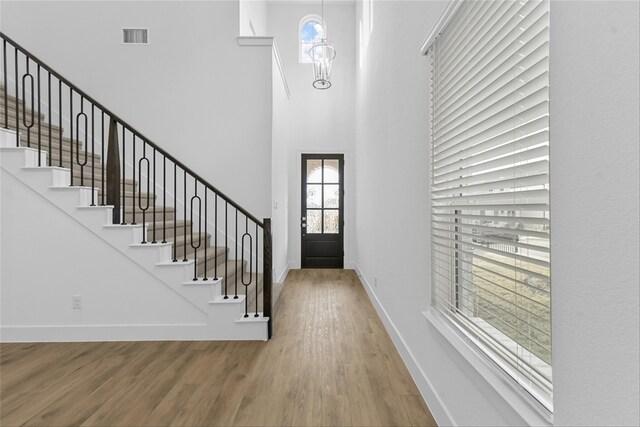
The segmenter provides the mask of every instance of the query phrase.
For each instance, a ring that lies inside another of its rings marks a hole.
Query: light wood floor
[[[127,342],[28,344],[0,344],[0,426],[30,425],[153,426],[170,425],[193,426],[352,426],[431,426],[435,423],[354,272],[347,270],[296,270],[290,272],[275,319],[274,338],[268,342]]]

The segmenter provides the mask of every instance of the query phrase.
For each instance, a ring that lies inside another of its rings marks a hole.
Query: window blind
[[[460,2],[427,52],[430,60],[432,296],[433,305],[443,313],[482,351],[548,409],[552,409],[549,210],[549,1],[470,1]]]

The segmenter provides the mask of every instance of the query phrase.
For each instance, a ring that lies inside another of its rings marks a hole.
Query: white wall
[[[638,425],[638,2],[553,2],[551,12],[551,113],[553,317],[555,425]],[[376,1],[357,5],[357,26],[364,22],[359,51],[363,62],[357,73],[356,188],[356,229],[357,263],[367,287],[410,370],[439,423],[467,425],[516,425],[545,422],[506,385],[487,381],[435,327],[420,314],[429,307],[430,257],[428,183],[427,61],[418,51],[447,2]],[[370,34],[366,22],[372,17]]]
[[[639,160],[640,156],[639,125],[639,36],[640,8],[638,2],[580,2],[560,1],[551,4],[550,84],[551,96],[551,212],[553,355],[555,420],[558,425],[640,425],[639,300]]]
[[[329,2],[325,4],[325,18],[328,28],[328,35],[338,52],[332,70],[332,87],[324,92],[312,88],[313,75],[311,65],[298,63],[298,26],[301,19],[307,15],[320,13],[320,2],[268,1],[269,33],[276,38],[292,96],[280,113],[289,134],[287,151],[288,215],[288,259],[291,266],[298,269],[300,265],[301,160],[300,153],[345,153],[345,267],[352,268],[354,259],[353,244],[355,196],[353,189],[354,175],[353,145],[355,138],[355,64],[356,56],[354,20],[355,4]],[[284,203],[284,198],[274,200],[280,204]],[[274,169],[274,176],[283,172]]]
[[[237,42],[239,15],[238,1],[168,1],[156,2],[134,1],[97,1],[85,2],[63,1],[2,1],[0,23],[3,31],[140,131],[259,218],[269,216],[271,212],[271,161],[271,137],[272,109],[271,46],[240,47]],[[149,27],[150,46],[125,46],[121,44],[122,27]]]
[[[273,248],[272,258],[274,273],[274,280],[281,281],[285,279],[289,264],[288,246],[289,242],[289,194],[288,151],[292,141],[292,137],[289,117],[291,110],[289,103],[289,96],[286,90],[286,84],[281,75],[281,71],[275,57],[276,53],[274,50],[273,72],[273,100],[272,175],[272,195],[273,199],[272,212],[272,226]]]
[[[239,12],[239,35],[244,36],[262,36],[267,35],[267,4],[266,0],[238,0]]]

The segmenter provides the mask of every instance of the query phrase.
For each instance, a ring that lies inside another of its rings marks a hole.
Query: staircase
[[[180,162],[5,35],[0,33],[3,39],[4,71],[0,85],[0,148],[2,172],[11,175],[84,226],[91,233],[134,261],[150,274],[207,313],[208,324],[183,339],[267,339],[271,336],[272,314],[282,289],[282,284],[271,283],[271,250],[270,219],[259,221]]]

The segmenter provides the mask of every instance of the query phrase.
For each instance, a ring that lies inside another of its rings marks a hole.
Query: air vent
[[[123,44],[134,44],[138,45],[145,44],[149,44],[148,33],[148,29],[144,28],[124,28],[123,31]]]

